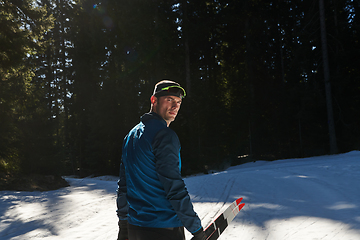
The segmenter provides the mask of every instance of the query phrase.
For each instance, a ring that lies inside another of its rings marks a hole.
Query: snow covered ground
[[[226,171],[214,174],[190,177],[184,179],[193,200],[195,209],[201,218],[205,226],[235,199],[242,196],[246,205],[218,240],[308,240],[322,239],[355,240],[360,240],[360,150],[343,154],[299,159],[280,160],[271,162],[259,161],[230,168]],[[106,176],[99,178],[67,179],[71,186],[60,190],[45,192],[26,192],[0,191],[0,240],[69,239],[104,240],[110,239],[115,240],[118,232],[115,201],[116,178]],[[191,239],[191,234],[186,232],[187,239]]]

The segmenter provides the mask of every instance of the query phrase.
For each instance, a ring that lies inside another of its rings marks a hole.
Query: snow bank
[[[316,239],[325,239],[354,240],[360,239],[360,151],[354,151],[344,154],[298,159],[291,159],[268,162],[264,161],[253,162],[230,168],[226,171],[209,175],[190,177],[185,179],[190,194],[194,203],[194,207],[205,225],[226,208],[232,201],[241,196],[246,204],[244,208],[226,230],[219,240],[236,240],[240,239],[269,240],[289,239],[293,240]],[[26,192],[0,191],[0,240],[37,239],[81,239],[94,240],[115,239],[118,231],[116,213],[115,194],[117,177],[107,176],[80,179],[67,178],[71,186],[56,191],[42,192]],[[191,236],[187,231],[186,235],[189,240]]]

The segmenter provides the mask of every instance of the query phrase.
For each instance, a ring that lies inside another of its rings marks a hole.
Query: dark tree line
[[[26,173],[89,174],[117,174],[120,162],[122,141],[129,130],[139,121],[139,117],[150,109],[150,97],[155,83],[162,79],[174,79],[189,91],[176,121],[170,125],[178,134],[181,141],[184,172],[202,171],[206,168],[219,168],[228,163],[238,164],[247,159],[272,159],[298,157],[344,152],[360,148],[360,65],[359,52],[360,2],[350,0],[338,0],[324,1],[323,15],[320,10],[322,1],[203,0],[199,1],[153,0],[59,0],[27,1],[1,0],[0,8],[0,171],[18,171]]]

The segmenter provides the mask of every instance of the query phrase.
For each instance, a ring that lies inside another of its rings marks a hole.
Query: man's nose
[[[173,103],[172,107],[175,108],[181,107],[180,106],[180,104],[175,102],[176,103]]]

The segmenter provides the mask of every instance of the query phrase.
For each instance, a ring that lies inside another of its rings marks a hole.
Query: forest
[[[139,122],[139,117],[150,110],[150,98],[155,84],[162,79],[170,79],[178,82],[188,91],[177,118],[170,126],[180,137],[183,174],[219,169],[230,164],[240,164],[247,161],[293,158],[340,153],[360,149],[360,1],[350,0],[281,1],[267,0],[72,0],[0,0],[0,172],[74,175],[107,174],[118,175],[123,140],[128,131]]]

